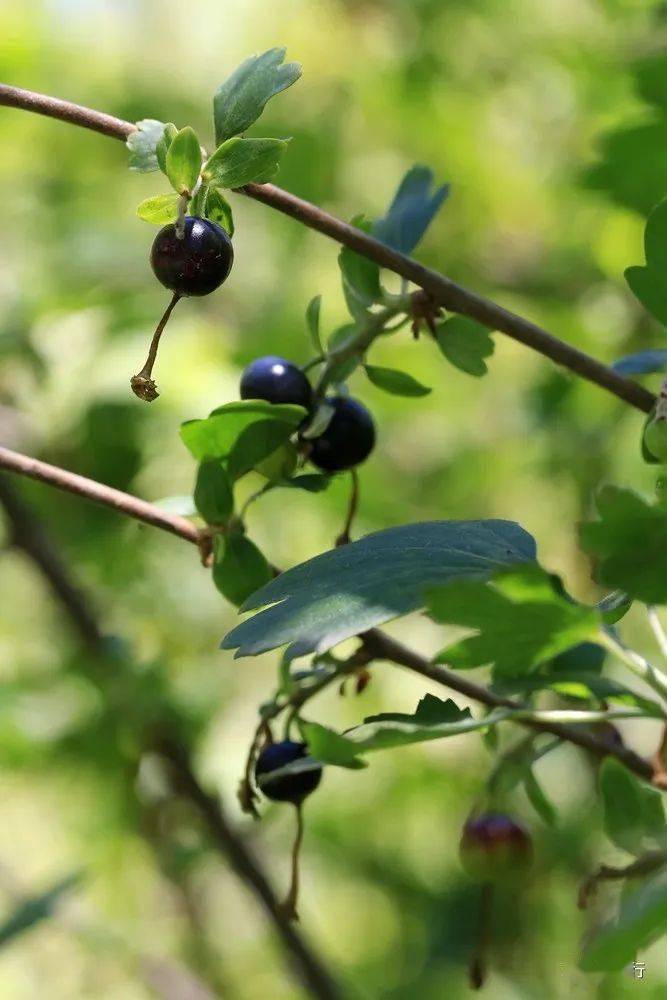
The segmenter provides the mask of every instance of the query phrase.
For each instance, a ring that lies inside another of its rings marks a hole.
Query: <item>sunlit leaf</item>
[[[301,76],[301,66],[297,63],[284,63],[286,48],[273,48],[259,55],[251,56],[242,63],[237,68],[218,89],[213,100],[216,141],[218,145],[224,141],[243,132],[260,117],[267,102],[273,97],[293,84]]]

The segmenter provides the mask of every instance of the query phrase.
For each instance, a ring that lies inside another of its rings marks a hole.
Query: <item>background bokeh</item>
[[[6,0],[0,7],[0,79],[135,120],[146,116],[191,125],[210,143],[210,99],[218,83],[246,55],[281,43],[304,68],[303,80],[269,106],[256,133],[293,136],[279,183],[343,217],[381,215],[405,169],[425,162],[453,191],[420,250],[422,260],[538,322],[605,361],[658,342],[660,335],[623,284],[623,267],[642,261],[643,216],[667,189],[667,84],[653,60],[667,36],[663,5],[642,0],[270,0],[32,0]],[[234,1000],[302,997],[263,915],[178,802],[164,804],[154,760],[133,764],[137,724],[164,709],[189,719],[200,777],[224,802],[279,886],[286,883],[292,810],[272,805],[259,825],[240,815],[234,794],[259,704],[271,694],[278,657],[236,661],[217,644],[236,619],[187,545],[68,496],[28,483],[20,485],[77,579],[90,593],[105,631],[132,649],[132,665],[118,675],[86,654],[33,564],[11,548],[0,553],[0,912],[11,913],[15,891],[37,892],[79,869],[84,877],[58,915],[0,950],[0,996],[139,1000],[160,994],[155,978],[191,968],[213,993]],[[181,303],[168,327],[158,364],[159,401],[147,408],[127,389],[167,298],[147,266],[153,229],[134,216],[139,200],[167,189],[161,176],[129,173],[123,144],[56,122],[0,107],[0,434],[1,442],[152,500],[191,492],[194,464],[177,436],[179,424],[237,396],[240,369],[256,354],[272,352],[304,362],[309,350],[303,315],[308,299],[321,292],[327,331],[346,319],[334,244],[259,204],[234,197],[236,265],[224,289],[207,300]],[[380,428],[378,447],[363,470],[358,533],[416,520],[499,516],[517,520],[537,537],[542,560],[583,600],[599,596],[577,546],[576,523],[591,510],[596,487],[609,480],[651,491],[653,475],[638,456],[641,415],[498,334],[488,376],[477,380],[450,368],[426,338],[414,344],[407,332],[374,348],[374,362],[403,367],[434,389],[426,399],[400,401],[353,377],[352,387],[372,408]],[[362,773],[331,769],[307,808],[301,925],[353,996],[429,1000],[467,996],[466,964],[474,934],[476,891],[461,874],[457,857],[458,831],[488,772],[490,756],[476,735],[376,756]],[[667,966],[664,944],[647,951],[645,983],[626,976],[586,977],[576,969],[579,944],[592,918],[575,910],[576,885],[597,860],[617,857],[600,832],[591,764],[567,746],[550,755],[538,771],[561,816],[557,829],[546,829],[519,794],[513,806],[535,831],[537,866],[520,890],[500,900],[490,998],[666,996]],[[286,567],[330,546],[345,517],[346,486],[343,480],[324,495],[275,493],[253,507],[249,530],[272,561]],[[377,665],[371,685],[360,698],[329,692],[308,708],[312,717],[342,728],[377,710],[411,711],[428,686],[388,665]],[[442,632],[416,615],[390,628],[425,653],[443,645]],[[635,747],[652,752],[656,729],[646,724],[625,731]],[[640,648],[652,651],[643,621],[632,613],[626,628]]]

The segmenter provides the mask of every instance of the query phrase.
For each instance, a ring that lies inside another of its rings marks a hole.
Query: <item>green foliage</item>
[[[259,55],[252,56],[245,60],[218,89],[213,99],[216,142],[218,144],[245,131],[260,117],[268,101],[298,80],[301,74],[301,66],[296,63],[284,63],[286,48],[273,48]]]
[[[621,589],[632,598],[651,604],[667,604],[667,574],[663,571],[667,561],[667,510],[659,505],[650,505],[640,496],[632,491],[607,485],[600,493],[597,500],[599,520],[582,525],[580,530],[581,544],[596,560],[596,579],[602,584]]]
[[[290,140],[271,138],[244,138],[234,137],[223,142],[207,161],[202,172],[203,179],[207,182],[225,188],[239,188],[248,183],[265,183],[272,180],[278,172],[280,162]]]
[[[140,172],[151,172],[157,170],[159,166],[156,150],[157,145],[163,137],[165,126],[162,122],[152,119],[144,119],[136,123],[137,130],[128,137],[126,144],[130,151],[129,162],[130,169]]]
[[[648,374],[667,370],[667,348],[641,351],[624,357],[616,361],[612,367],[620,374],[628,376]]]
[[[179,195],[170,193],[171,194],[160,195],[148,198],[141,202],[137,208],[137,214],[142,220],[159,225],[164,225],[175,221],[178,217],[179,201]]]
[[[408,373],[389,368],[374,366],[366,364],[364,370],[370,381],[379,388],[391,394],[406,397],[421,397],[429,394],[432,390],[425,386]]]
[[[599,776],[600,789],[604,810],[604,825],[606,834],[615,845],[633,854],[639,854],[649,846],[655,847],[656,839],[664,845],[667,837],[667,828],[665,824],[665,815],[661,793],[638,779],[615,758],[606,757],[601,766]]]
[[[317,294],[309,303],[306,310],[306,324],[311,340],[313,346],[318,355],[324,353],[320,330],[320,317],[322,296]]]
[[[217,535],[214,541],[213,579],[217,588],[229,602],[239,607],[249,595],[269,581],[273,575],[267,560],[255,544],[243,534],[236,532],[230,532],[223,536]]]
[[[499,567],[515,562],[529,562],[535,558],[535,542],[519,525],[508,521],[427,522],[380,531],[358,541],[324,553],[284,573],[251,597],[243,610],[253,610],[269,604],[274,605],[235,627],[223,640],[223,648],[237,648],[237,656],[252,655],[289,644],[286,656],[294,658],[314,651],[323,652],[345,639],[423,606],[426,589],[457,577],[484,579]]]
[[[232,489],[229,476],[219,459],[204,460],[200,465],[197,474],[193,497],[197,511],[208,524],[215,525],[225,524],[233,512],[234,503]]]
[[[411,254],[418,244],[449,193],[449,185],[444,185],[431,193],[434,179],[432,171],[424,166],[414,166],[406,174],[400,184],[386,216],[376,221],[371,228],[372,236],[401,253]]]
[[[206,458],[228,459],[241,433],[252,424],[262,421],[279,422],[284,423],[286,437],[299,426],[306,414],[304,408],[290,404],[271,404],[267,402],[248,400],[228,403],[212,411],[208,418],[186,421],[181,427],[181,438],[194,458],[200,461]]]
[[[4,947],[14,939],[52,916],[56,908],[62,900],[70,891],[81,883],[83,877],[81,872],[74,872],[61,879],[51,888],[43,893],[29,898],[19,903],[13,911],[0,926],[0,947]]]
[[[380,268],[376,263],[356,253],[347,247],[343,247],[339,253],[338,260],[342,278],[343,290],[350,313],[355,318],[363,318],[370,307],[379,301],[383,295],[380,283]],[[368,233],[371,228],[369,224],[361,214],[352,220],[350,224]]]
[[[204,216],[224,228],[231,238],[234,234],[235,230],[232,211],[231,207],[222,193],[213,186],[209,186],[206,191],[203,212]]]
[[[625,272],[626,279],[634,294],[650,313],[663,325],[667,325],[667,292],[665,288],[665,273],[667,273],[667,198],[652,210],[647,221],[644,239],[646,263],[645,267],[630,267]]]
[[[167,123],[164,127],[162,135],[156,145],[156,156],[159,168],[166,176],[167,173],[167,164],[166,162],[167,152],[173,140],[179,131],[173,123]]]
[[[200,144],[195,132],[190,126],[186,126],[175,134],[166,150],[165,169],[167,176],[175,191],[180,195],[191,195],[196,185],[200,172],[202,160]]]
[[[451,698],[444,701],[432,695],[425,695],[419,702],[414,714],[384,713],[366,718],[363,724],[348,732],[346,736],[360,753],[399,747],[430,740],[443,738],[493,725],[493,713],[477,720],[472,717],[469,709],[460,709]]]
[[[667,171],[667,117],[662,117],[634,125],[625,125],[604,135],[600,142],[600,162],[586,171],[584,175],[585,184],[591,189],[604,192],[617,203],[645,215],[665,194]]]
[[[452,365],[473,376],[481,376],[487,373],[488,367],[484,359],[492,355],[494,350],[494,344],[488,329],[475,321],[463,316],[454,316],[437,325],[436,340],[442,353]]]
[[[314,758],[323,763],[353,769],[359,769],[365,767],[366,763],[358,758],[358,749],[349,739],[318,723],[299,720],[299,726],[303,740],[307,743],[309,752]]]
[[[235,481],[251,470],[257,468],[284,445],[293,432],[293,424],[284,420],[267,419],[254,422],[241,430],[227,458],[227,465],[230,477]],[[278,474],[285,475],[285,463],[291,464],[292,455],[288,456],[281,453],[278,459],[279,463]],[[266,466],[263,471],[267,474]]]
[[[497,571],[490,581],[476,580],[456,580],[428,594],[428,607],[430,615],[441,623],[475,629],[477,633],[446,648],[436,659],[458,669],[464,669],[493,664],[496,677],[516,677],[529,673],[559,654],[581,642],[595,638],[601,620],[595,610],[576,604],[564,595],[559,581],[535,564]]]
[[[665,933],[667,926],[667,874],[663,872],[642,883],[623,897],[616,916],[602,924],[588,940],[579,964],[582,970],[588,972],[619,971],[632,962],[639,950],[646,947]]]

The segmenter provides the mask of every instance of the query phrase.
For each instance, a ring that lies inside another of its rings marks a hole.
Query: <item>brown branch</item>
[[[271,184],[248,184],[241,191],[247,196],[268,205],[346,246],[421,287],[438,304],[449,310],[475,319],[489,328],[501,332],[605,389],[643,412],[649,412],[655,403],[655,396],[640,385],[622,376],[587,354],[557,338],[532,322],[457,284],[443,275],[388,247],[368,234],[340,220],[316,206]],[[72,103],[0,83],[0,104],[34,112],[94,130],[123,141],[137,128],[133,124]]]
[[[192,768],[186,748],[171,736],[162,736],[156,748],[168,762],[174,772],[181,793],[191,801],[205,821],[212,841],[242,881],[258,898],[284,945],[295,971],[311,994],[319,1000],[340,1000],[342,994],[319,958],[281,910],[281,905],[259,864],[231,826],[220,803],[202,788]],[[24,551],[42,571],[68,615],[72,624],[87,646],[100,655],[104,656],[104,638],[91,605],[71,579],[69,571],[56,552],[38,520],[5,477],[0,477],[0,504],[4,509],[10,524],[10,542]],[[111,500],[100,499],[107,491],[104,486],[41,463],[36,464],[49,472],[35,477],[80,495],[84,495],[173,533],[175,528],[158,517],[147,517],[145,509],[150,505],[114,490],[108,491],[113,496]],[[188,531],[179,536],[197,542]],[[12,471],[21,471],[14,463]],[[98,488],[87,492],[89,486]],[[53,471],[61,473],[54,478]]]

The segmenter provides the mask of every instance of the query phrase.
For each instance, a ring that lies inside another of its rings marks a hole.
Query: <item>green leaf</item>
[[[389,368],[368,365],[364,365],[365,372],[372,383],[390,394],[407,397],[420,397],[428,394],[432,391],[407,373]]]
[[[317,723],[300,720],[299,725],[303,740],[307,743],[310,754],[317,760],[323,763],[353,769],[359,769],[365,767],[366,763],[358,758],[358,748],[343,736]]]
[[[644,240],[646,263],[648,267],[663,278],[667,272],[667,198],[659,203],[650,213],[646,224]]]
[[[380,268],[376,263],[344,246],[339,253],[338,260],[342,275],[343,287],[348,307],[353,317],[358,318],[364,314],[368,308],[381,299],[382,293],[380,282]],[[351,225],[364,231],[369,231],[370,226],[361,215],[351,220]]]
[[[597,502],[600,520],[580,526],[581,546],[596,559],[595,578],[604,585],[622,590],[631,598],[650,604],[667,604],[667,509],[659,505],[649,505],[642,497],[630,490],[607,486],[600,492]]]
[[[535,564],[499,570],[490,581],[476,580],[457,580],[428,593],[428,611],[437,622],[474,629],[476,633],[445,649],[436,659],[458,669],[465,669],[494,664],[496,677],[513,677],[527,674],[559,654],[585,640],[594,638],[599,629],[600,619],[596,611],[568,600],[552,576]]]
[[[171,193],[170,194],[155,196],[142,201],[137,208],[137,214],[142,220],[159,225],[164,225],[176,220],[178,216],[179,199],[179,195]]]
[[[267,459],[282,445],[287,441],[293,432],[293,428],[290,423],[279,420],[266,419],[257,421],[244,428],[238,436],[228,456],[227,466],[230,477],[235,481]]]
[[[289,644],[287,655],[292,658],[312,652],[324,652],[343,640],[382,623],[423,607],[425,589],[458,577],[485,579],[500,566],[533,560],[535,556],[534,539],[515,523],[501,520],[426,522],[380,531],[357,541],[322,554],[284,573],[247,600],[244,611],[273,605],[236,627],[223,641],[223,648],[238,648],[237,656],[252,655]]]
[[[284,64],[286,48],[273,48],[260,55],[251,56],[243,62],[219,88],[214,97],[214,114],[216,143],[220,144],[227,139],[243,132],[260,117],[267,102],[273,97],[293,84],[301,75],[301,66],[297,63]]]
[[[0,926],[0,947],[7,945],[10,941],[29,930],[37,924],[51,917],[62,898],[82,881],[82,873],[76,872],[68,875],[59,881],[51,888],[45,892],[20,902]]]
[[[433,182],[433,174],[430,169],[417,165],[410,169],[401,182],[386,216],[373,224],[371,232],[374,237],[394,249],[406,254],[411,254],[422,238],[425,232],[449,193],[449,185],[444,185],[431,193]]]
[[[603,137],[601,145],[601,162],[586,171],[585,182],[590,189],[605,191],[614,201],[646,216],[652,208],[665,194],[665,179],[667,175],[667,118],[661,117],[638,125],[624,126],[608,133]]]
[[[237,606],[242,604],[251,593],[268,582],[274,576],[266,559],[256,545],[243,534],[232,533],[224,537],[216,536],[214,543],[213,579],[217,588],[229,602]]]
[[[494,713],[478,719],[472,718],[469,708],[462,710],[450,699],[443,701],[430,694],[421,699],[414,714],[384,713],[366,718],[363,724],[347,732],[346,737],[358,753],[394,748],[455,735],[494,725]]]
[[[204,204],[204,213],[205,217],[221,226],[231,238],[234,234],[234,226],[232,210],[230,205],[221,192],[216,187],[210,187],[207,192]]]
[[[529,768],[523,778],[523,785],[527,796],[531,804],[544,823],[549,826],[555,826],[557,822],[557,814],[555,808],[544,792],[540,784],[537,780],[533,772],[532,768]]]
[[[494,351],[494,344],[488,329],[475,321],[463,316],[454,316],[437,325],[436,338],[440,350],[450,363],[462,371],[474,376],[481,376],[487,373],[488,368],[484,359],[492,355]]]
[[[653,350],[646,350],[621,358],[613,364],[613,369],[620,374],[627,376],[648,374],[667,370],[667,349],[657,349]]]
[[[291,404],[273,404],[263,401],[246,400],[226,404],[213,411],[208,418],[188,421],[181,425],[181,438],[195,459],[214,458],[227,459],[238,437],[245,428],[258,421],[265,420],[282,421],[295,430],[301,423],[306,415],[305,408]]]
[[[663,872],[644,882],[640,887],[624,896],[620,904],[618,914],[612,919],[601,925],[587,942],[579,966],[585,972],[619,971],[633,961],[638,951],[649,945],[667,932],[667,873]]]
[[[258,462],[254,467],[257,472],[273,483],[281,483],[288,480],[297,467],[299,455],[294,444],[288,440],[266,458]]]
[[[166,173],[176,193],[190,195],[196,186],[200,171],[202,159],[199,141],[194,131],[190,126],[186,126],[175,134],[167,150],[165,163]]]
[[[598,705],[602,702],[608,702],[622,706],[632,706],[657,719],[664,718],[663,711],[658,703],[634,692],[625,686],[606,677],[601,677],[586,671],[559,671],[512,678],[499,677],[491,686],[493,691],[504,696],[519,695],[524,699],[529,695],[542,690],[550,690],[565,698],[581,700]]]
[[[163,133],[156,146],[156,155],[159,168],[163,173],[167,174],[166,161],[167,152],[174,138],[179,131],[173,123],[167,123],[164,128]]]
[[[229,476],[219,460],[205,460],[200,464],[197,474],[194,492],[194,501],[197,511],[208,524],[218,525],[226,523],[233,512],[233,495]]]
[[[129,163],[130,169],[140,172],[150,172],[158,170],[159,166],[156,151],[157,144],[163,136],[165,125],[161,122],[150,118],[136,122],[137,130],[130,135],[125,142],[130,152]]]
[[[665,816],[661,793],[638,779],[614,757],[604,757],[599,774],[599,780],[604,812],[604,825],[606,834],[615,845],[633,854],[639,854],[648,846],[655,846],[655,842],[646,844],[646,839],[665,838]]]
[[[603,620],[606,625],[611,625],[615,624],[623,618],[631,608],[633,601],[623,591],[615,590],[598,602],[597,607],[601,614]]]
[[[322,296],[317,294],[309,303],[306,310],[306,322],[315,351],[319,354],[323,354],[324,351],[320,333],[320,317]]]
[[[287,148],[289,140],[270,138],[253,138],[249,139],[234,137],[221,144],[205,164],[203,176],[206,181],[224,188],[239,188],[251,182],[261,184],[272,180],[278,172],[280,160]]]
[[[625,278],[631,290],[635,296],[642,304],[660,323],[667,326],[667,290],[663,276],[647,267],[634,266],[626,269],[624,273]]]

